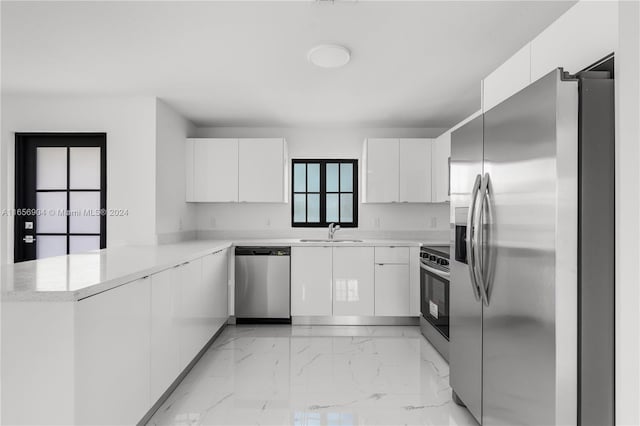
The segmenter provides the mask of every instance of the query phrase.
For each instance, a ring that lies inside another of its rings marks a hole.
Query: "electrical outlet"
[[[271,227],[271,219],[269,218],[267,218],[266,222],[266,226],[269,227]]]

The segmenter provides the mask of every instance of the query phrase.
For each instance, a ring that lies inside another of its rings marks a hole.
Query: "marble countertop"
[[[428,242],[422,241],[398,240],[378,240],[368,239],[356,242],[303,242],[299,239],[240,239],[236,240],[201,240],[162,245],[130,246],[117,247],[86,253],[54,257],[2,266],[2,301],[50,301],[55,302],[76,301],[125,284],[183,263],[232,246],[364,246],[397,246],[416,247]],[[448,244],[448,242],[428,241],[429,244]]]

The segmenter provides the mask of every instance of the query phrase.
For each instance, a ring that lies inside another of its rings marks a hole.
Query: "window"
[[[357,174],[358,176],[357,160],[332,160],[309,159],[302,160],[294,159],[292,163],[292,227],[325,227],[332,223],[338,224],[344,227],[357,227],[358,217]]]

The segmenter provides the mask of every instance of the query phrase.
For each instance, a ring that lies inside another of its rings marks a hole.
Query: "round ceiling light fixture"
[[[350,61],[351,55],[350,51],[346,48],[339,45],[325,44],[316,46],[308,52],[307,57],[310,63],[322,68],[338,68],[344,66]]]

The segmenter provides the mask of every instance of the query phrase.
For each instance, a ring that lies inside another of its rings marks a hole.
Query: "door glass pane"
[[[100,147],[72,147],[70,150],[70,178],[69,187],[72,189],[100,189],[100,177],[101,173],[100,156]]]
[[[67,189],[67,148],[63,147],[38,147],[36,150],[36,189]]]
[[[100,233],[100,217],[99,213],[100,207],[100,192],[70,192],[70,233]]]
[[[306,194],[294,194],[294,222],[306,222]]]
[[[329,223],[334,222],[338,222],[338,194],[326,194],[326,221]]]
[[[326,191],[331,192],[338,192],[338,168],[339,164],[335,163],[326,163]]]
[[[320,164],[307,164],[307,192],[319,192],[320,188]]]
[[[352,204],[353,196],[352,194],[340,194],[340,222],[353,222],[353,208]]]
[[[71,235],[69,239],[69,254],[88,252],[87,251],[100,249],[100,236],[75,236]]]
[[[320,194],[308,194],[307,207],[308,212],[307,213],[307,221],[313,223],[318,223],[320,220],[319,214],[320,214]]]
[[[36,257],[39,259],[53,256],[66,255],[67,253],[66,240],[66,236],[46,236],[38,235],[36,238]]]
[[[67,192],[38,192],[36,195],[36,208],[41,212],[36,217],[36,233],[67,233],[67,224],[65,212],[67,208]]]
[[[353,192],[353,164],[349,163],[344,163],[339,166],[341,167],[340,174],[340,191],[345,192]]]
[[[294,166],[294,192],[306,192],[305,182],[306,184],[306,164],[295,163]]]

